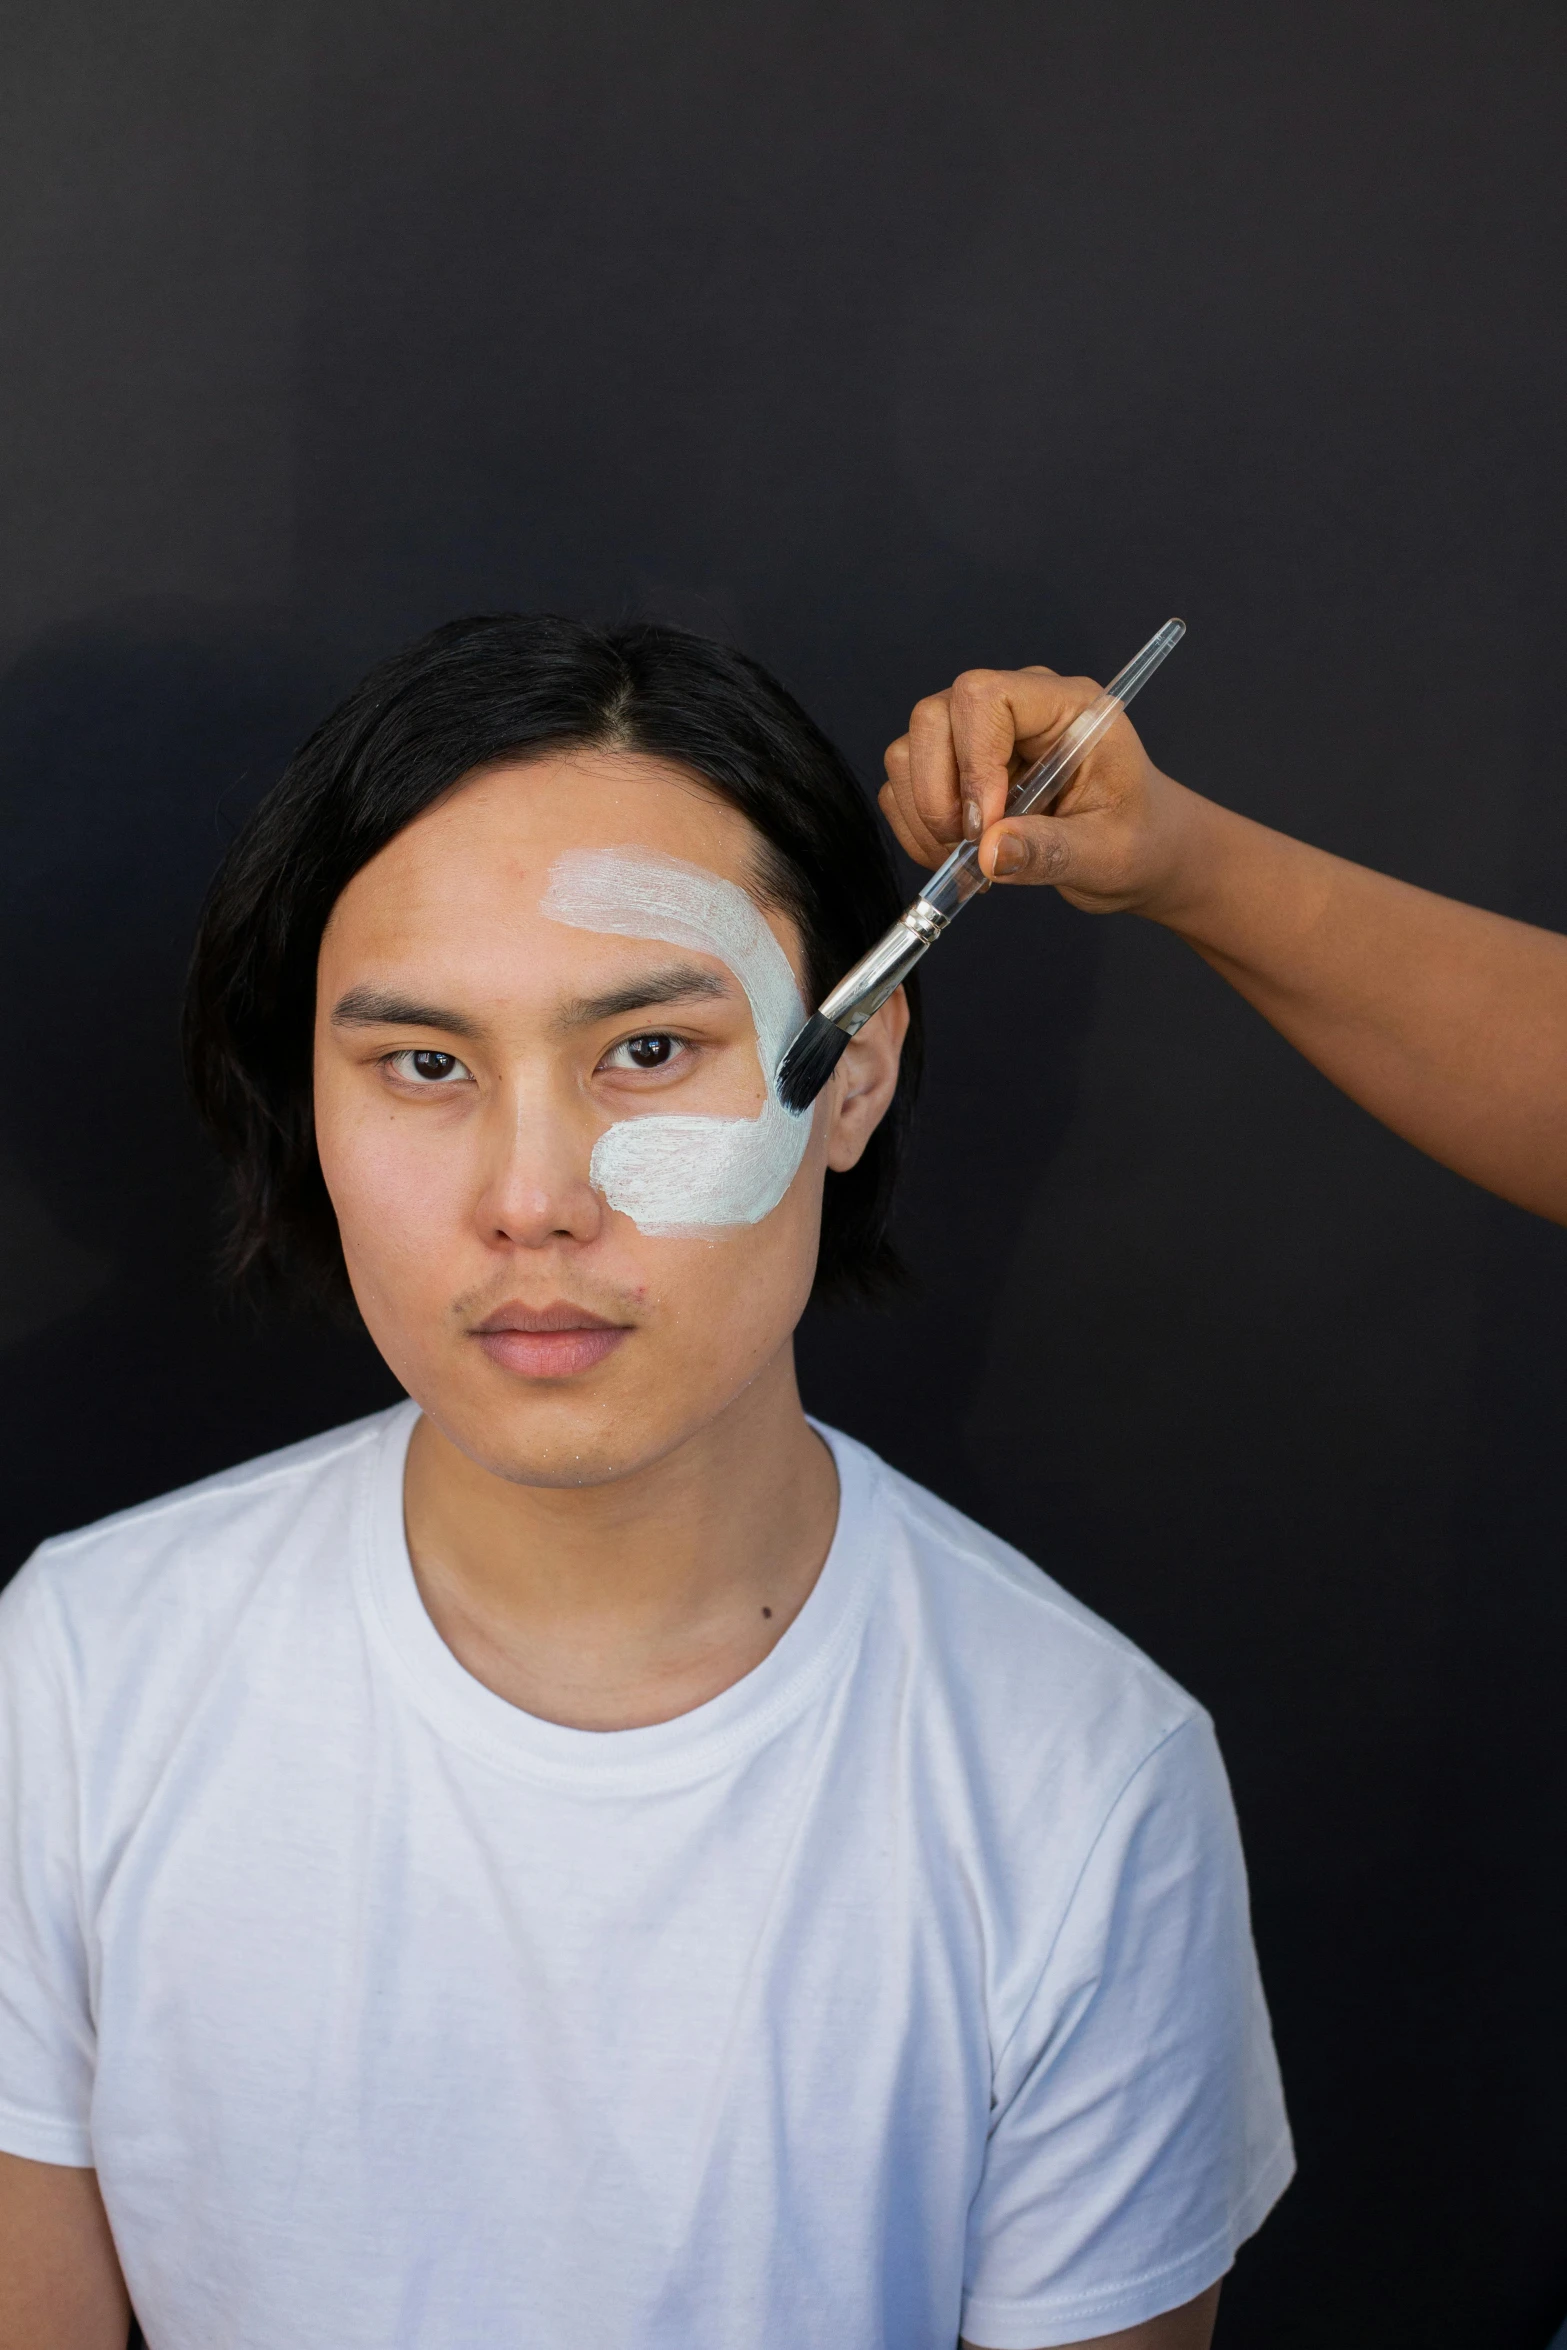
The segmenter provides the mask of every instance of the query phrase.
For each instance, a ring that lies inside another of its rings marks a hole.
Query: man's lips
[[[564,1378],[586,1371],[609,1355],[629,1333],[629,1326],[613,1323],[578,1306],[559,1303],[536,1309],[510,1303],[495,1310],[471,1333],[493,1362],[516,1375],[533,1378]]]

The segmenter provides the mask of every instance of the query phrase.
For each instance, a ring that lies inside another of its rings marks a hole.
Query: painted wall
[[[1412,879],[1567,928],[1567,768],[1562,745],[1567,26],[1556,7],[1333,0],[1308,8],[1022,0],[549,0],[234,0],[58,1],[9,26],[0,104],[0,653],[0,1063],[0,1565],[38,1538],[383,1401],[389,1382],[364,1347],[305,1328],[256,1331],[211,1294],[212,1175],[179,1093],[174,1004],[195,907],[223,839],[302,733],[373,656],[456,611],[533,605],[672,618],[733,636],[774,665],[871,777],[914,697],[976,660],[1111,670],[1172,610],[1192,632],[1137,713],[1156,757],[1198,789]],[[932,1071],[904,1228],[923,1291],[896,1316],[816,1324],[803,1342],[810,1401],[1034,1553],[1186,1680],[1215,1711],[1237,1787],[1304,2174],[1226,2293],[1222,2350],[1534,2350],[1567,2308],[1563,1675],[1567,1656],[1567,1237],[1464,1190],[1345,1105],[1172,941],[1028,895],[972,915],[931,971]]]

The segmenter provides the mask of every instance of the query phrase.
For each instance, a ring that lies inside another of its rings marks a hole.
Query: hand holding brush
[[[841,981],[792,1041],[777,1070],[778,1095],[796,1115],[807,1109],[831,1075],[848,1042],[893,993],[966,903],[986,890],[997,875],[997,842],[982,861],[984,811],[977,801],[964,807],[965,827],[974,834],[954,850],[901,918]],[[1168,621],[1109,685],[1079,709],[1056,739],[1016,777],[1005,794],[1004,817],[1019,818],[1044,811],[1057,798],[1087,754],[1184,634],[1183,622]],[[894,816],[894,826],[913,855],[921,854]]]

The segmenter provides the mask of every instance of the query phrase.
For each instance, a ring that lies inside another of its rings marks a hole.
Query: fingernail
[[[978,842],[984,829],[982,813],[979,803],[971,798],[964,802],[963,813],[964,835],[971,842]]]
[[[1023,841],[1016,835],[1003,835],[996,847],[993,859],[993,872],[1000,878],[1019,871],[1027,861],[1027,850]]]

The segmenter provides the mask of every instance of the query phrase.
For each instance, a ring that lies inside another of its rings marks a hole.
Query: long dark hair
[[[228,1272],[346,1304],[349,1294],[338,1231],[316,1152],[311,1093],[316,960],[327,917],[346,884],[399,832],[476,768],[507,757],[575,747],[623,747],[677,761],[745,816],[758,834],[761,890],[798,927],[814,1003],[898,914],[900,898],[880,826],[842,756],[788,693],[754,660],[705,638],[652,623],[605,630],[555,615],[497,615],[456,620],[377,666],[304,744],[228,851],[204,906],[189,976],[184,1027],[187,1074],[198,1109],[231,1173],[233,1213],[225,1254]],[[918,990],[910,986],[911,1024],[895,1099],[855,1168],[827,1175],[814,1297],[875,1296],[903,1277],[886,1226],[922,1061]]]

